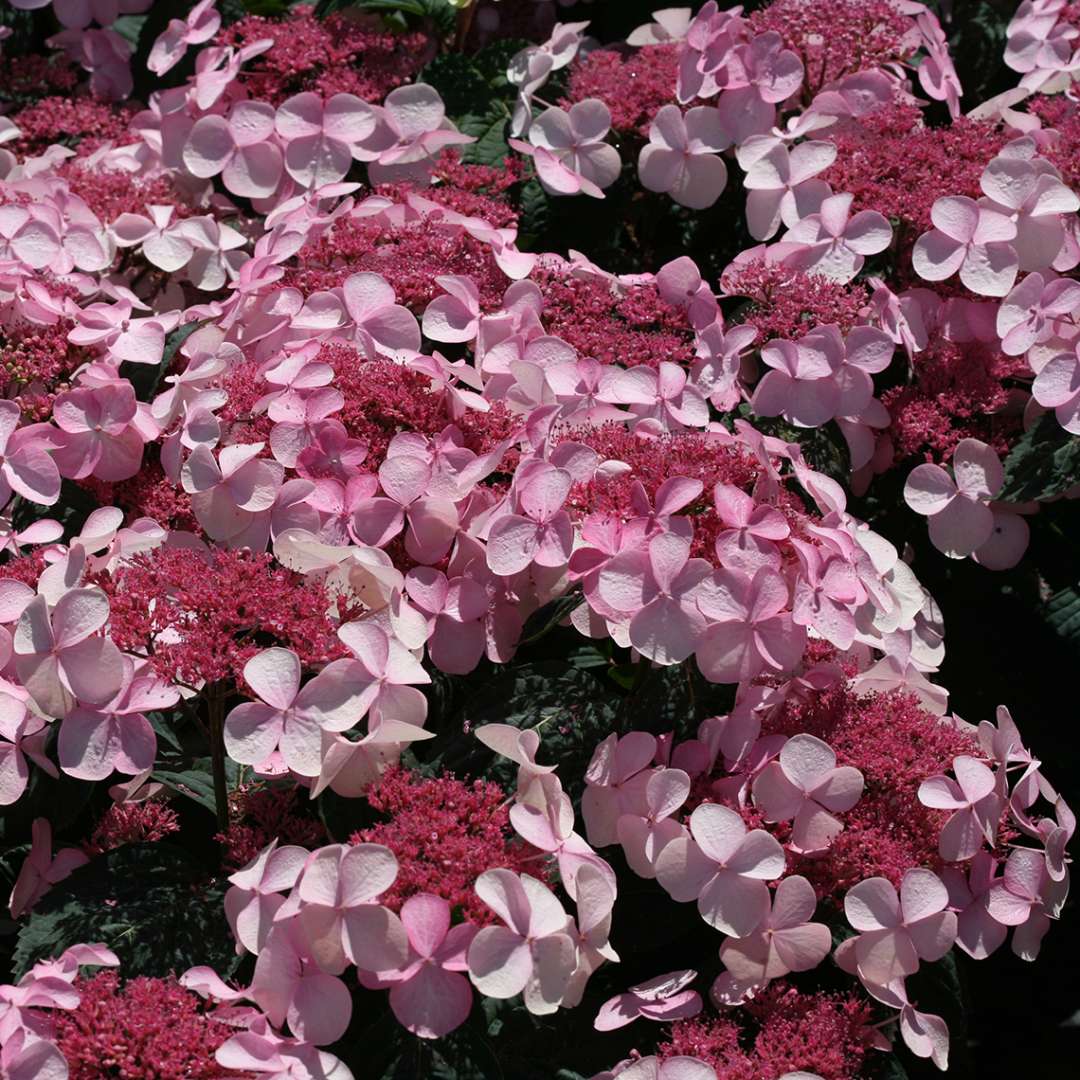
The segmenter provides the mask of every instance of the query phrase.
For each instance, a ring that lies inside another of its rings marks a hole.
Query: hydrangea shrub
[[[10,916],[0,937],[0,1076],[5,1080],[443,1079],[844,1080],[993,1075],[995,1040],[1021,1041],[1051,1014],[1001,1009],[1024,964],[1075,940],[1068,897],[1077,744],[1066,715],[1043,720],[1080,650],[1075,511],[1080,475],[1080,7],[1065,0],[926,4],[912,0],[786,0],[662,9],[594,0],[370,0],[287,3],[10,0],[0,33],[0,848]],[[1047,972],[1061,1020],[1077,1007],[1075,987]]]

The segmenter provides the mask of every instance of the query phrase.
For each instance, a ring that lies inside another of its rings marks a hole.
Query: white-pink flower
[[[663,106],[655,115],[650,126],[648,143],[642,150],[637,164],[641,184],[650,191],[670,194],[673,200],[683,206],[700,210],[713,205],[724,189],[727,179],[726,165],[717,154],[731,145],[731,137],[723,126],[719,112],[711,106],[694,107],[684,114],[675,104]]]
[[[660,768],[649,773],[641,809],[622,814],[617,820],[616,831],[628,863],[638,876],[647,879],[656,877],[655,862],[666,845],[683,834],[683,827],[673,816],[685,802],[690,793],[691,781],[687,773],[677,768]]]
[[[875,210],[863,210],[851,216],[852,195],[846,193],[825,197],[817,211],[803,218],[783,236],[785,250],[790,250],[784,261],[793,268],[820,274],[842,283],[850,282],[864,266],[865,257],[884,251],[892,241],[892,230],[887,219]]]
[[[41,438],[39,433],[20,434],[19,427],[23,413],[15,401],[0,401],[0,506],[5,506],[14,492],[39,505],[55,505],[60,493],[60,476],[57,466],[48,452],[49,443]]]
[[[763,986],[771,980],[791,973],[811,970],[824,960],[832,948],[832,936],[828,925],[811,921],[817,905],[817,898],[812,885],[804,876],[790,876],[778,883],[768,912],[755,932],[743,938],[726,938],[720,948],[720,957],[727,970],[714,984],[712,994],[714,1000],[740,999],[747,989]]]
[[[450,906],[444,898],[421,892],[410,897],[401,907],[400,916],[408,941],[408,956],[399,967],[369,974],[361,970],[360,983],[370,989],[390,988],[390,1008],[403,1027],[422,1038],[436,1039],[444,1037],[464,1022],[472,1008],[473,996],[469,981],[462,973],[468,970],[466,955],[478,929],[470,923],[460,923],[452,927]]]
[[[1052,357],[1041,367],[1032,385],[1032,395],[1041,406],[1054,409],[1057,420],[1065,430],[1073,434],[1080,434],[1080,354],[1077,350],[1080,346],[1075,346],[1072,350],[1066,351]]]
[[[742,682],[752,678],[764,670],[781,671],[792,669],[801,657],[806,639],[805,631],[791,620],[789,586],[779,573],[766,566],[757,570],[753,576],[735,568],[718,570],[698,601],[700,609],[712,624],[704,633],[696,651],[697,661],[702,673],[712,682]]]
[[[943,858],[950,862],[964,861],[973,857],[985,843],[993,844],[999,820],[1005,801],[998,789],[998,782],[994,772],[983,763],[967,755],[959,755],[952,760],[955,779],[942,775],[934,776],[922,782],[918,790],[919,802],[936,809],[955,811],[942,828],[939,840],[939,850]]]
[[[915,270],[926,281],[942,281],[958,273],[963,284],[978,295],[1003,297],[1011,290],[1019,268],[1019,260],[1012,242],[1017,236],[1017,225],[1000,211],[984,206],[965,196],[946,196],[936,200],[931,210],[931,219],[935,228],[919,237],[912,251],[912,262]]]
[[[162,76],[182,60],[189,46],[203,44],[216,34],[221,24],[221,14],[215,10],[216,0],[201,0],[190,11],[184,19],[170,19],[165,30],[156,38],[151,48],[146,66],[156,75]]]
[[[133,661],[124,655],[122,684],[112,699],[100,705],[79,705],[62,720],[58,742],[58,754],[61,767],[68,775],[87,780],[104,780],[115,770],[131,777],[153,767],[157,743],[155,734],[145,712],[171,708],[179,699],[179,691],[163,683],[150,671],[137,671]]]
[[[293,888],[310,854],[305,848],[288,845],[280,847],[277,838],[246,865],[229,877],[230,887],[225,896],[224,905],[226,917],[238,944],[238,950],[242,948],[256,955],[260,953],[274,924],[274,917],[285,902],[284,892]]]
[[[408,954],[408,938],[399,917],[378,903],[378,898],[393,884],[398,872],[397,859],[389,848],[378,844],[328,845],[312,853],[306,863],[288,905],[298,907],[298,921],[315,958],[325,972],[339,974],[349,961],[367,972],[401,967]]]
[[[45,596],[36,596],[20,614],[13,638],[15,668],[20,680],[43,712],[54,717],[65,717],[78,701],[99,705],[111,700],[120,689],[123,677],[123,657],[111,639],[97,633],[106,625],[109,614],[109,599],[98,587],[70,590],[57,603],[50,614]]]
[[[769,763],[755,778],[752,789],[755,803],[763,812],[766,822],[793,821],[790,844],[794,850],[806,853],[823,851],[843,828],[843,824],[835,815],[852,809],[862,795],[863,777],[859,770],[849,766],[837,767],[835,751],[816,736],[803,733],[788,739],[776,760]]]
[[[256,654],[244,665],[244,679],[260,701],[238,704],[226,717],[224,731],[225,745],[230,757],[237,763],[257,766],[267,761],[275,750],[279,749],[287,767],[303,776],[314,777],[320,772],[321,731],[341,731],[353,726],[361,714],[361,689],[349,676],[350,662],[331,663],[300,689],[301,664],[293,650],[274,647]]]
[[[485,996],[503,1000],[523,992],[527,1010],[539,1016],[557,1011],[577,964],[577,946],[570,932],[572,921],[550,889],[534,877],[504,869],[484,871],[477,879],[474,888],[480,898],[502,921],[504,925],[483,927],[469,945],[467,956],[469,976],[476,987]]]
[[[952,558],[962,558],[974,553],[991,538],[994,528],[994,514],[987,504],[1000,489],[1004,479],[1004,470],[995,451],[978,440],[969,438],[959,441],[952,459],[953,477],[941,466],[931,463],[919,465],[910,473],[904,488],[905,501],[912,510],[929,517],[929,535],[936,548]]]
[[[748,227],[754,239],[767,240],[774,235],[782,223],[789,229],[794,228],[801,219],[819,210],[831,191],[827,183],[813,179],[835,161],[837,151],[834,143],[826,141],[813,141],[801,143],[789,149],[788,144],[772,135],[753,137],[738,148],[739,163],[747,170],[743,185],[748,192],[746,210]]]
[[[610,1031],[623,1027],[640,1017],[664,1023],[697,1015],[703,1009],[699,992],[687,988],[697,977],[697,972],[687,969],[656,976],[631,987],[627,991],[608,1000],[601,1007],[594,1022],[594,1028],[599,1031]]]
[[[611,116],[607,106],[600,99],[590,98],[575,104],[567,111],[554,107],[549,108],[536,119],[529,131],[529,143],[510,141],[514,148],[533,157],[539,182],[550,194],[563,195],[585,194],[598,198],[603,198],[602,190],[615,182],[621,169],[621,162],[617,151],[604,140],[610,128]]]
[[[887,986],[893,979],[912,974],[918,970],[920,960],[931,962],[940,959],[951,948],[957,933],[956,913],[946,910],[949,902],[947,889],[938,876],[928,869],[912,868],[905,872],[898,895],[892,884],[884,877],[873,877],[858,883],[846,893],[844,905],[847,919],[858,933],[841,944],[836,953],[837,962],[847,971],[858,974],[865,984]]]
[[[679,664],[693,653],[708,623],[698,606],[702,582],[710,575],[711,567],[705,560],[690,557],[691,540],[672,531],[655,535],[646,545],[632,547],[614,556],[599,573],[598,593],[605,604],[628,621],[628,641],[644,656],[663,665]]]
[[[533,563],[545,567],[563,566],[568,562],[572,549],[573,531],[569,516],[562,508],[572,485],[571,473],[543,462],[535,462],[535,467],[519,476],[515,484],[518,505],[523,513],[503,515],[496,520],[489,533],[487,548],[487,566],[496,575],[509,576],[526,569]]]
[[[658,880],[674,899],[684,902],[696,899],[701,917],[716,929],[733,937],[745,937],[758,928],[769,912],[769,892],[766,882],[780,877],[785,867],[784,850],[776,839],[762,829],[748,830],[740,815],[728,807],[705,802],[696,808],[689,818],[689,835],[674,839],[665,846],[657,858],[656,871]]]
[[[285,168],[291,178],[305,188],[317,188],[342,180],[348,172],[360,143],[374,132],[378,121],[374,109],[355,95],[344,93],[336,94],[326,100],[312,91],[306,91],[289,98],[278,107],[274,119],[274,129],[285,146]]]

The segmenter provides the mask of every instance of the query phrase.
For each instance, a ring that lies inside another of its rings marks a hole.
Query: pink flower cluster
[[[57,48],[86,75],[90,97],[27,107],[0,122],[0,805],[24,799],[35,771],[112,786],[113,804],[83,847],[55,847],[49,821],[39,817],[9,903],[16,920],[91,857],[180,829],[156,777],[162,718],[205,711],[216,780],[235,766],[243,781],[216,804],[229,881],[223,912],[252,975],[243,988],[198,965],[174,983],[78,979],[79,966],[116,964],[104,946],[76,946],[0,991],[0,1075],[18,1080],[89,1076],[108,1053],[126,1076],[352,1077],[331,1050],[353,1021],[353,985],[380,993],[407,1032],[438,1040],[465,1024],[477,998],[516,999],[537,1017],[580,1006],[595,972],[613,963],[620,880],[600,849],[618,845],[629,868],[719,933],[708,1007],[744,1006],[747,1023],[710,1018],[693,969],[657,973],[608,998],[594,1022],[604,1032],[644,1019],[673,1024],[667,1042],[602,1074],[627,1080],[856,1076],[867,1053],[890,1045],[870,1018],[884,1012],[912,1053],[946,1067],[948,1028],[910,997],[906,980],[956,947],[980,960],[1004,944],[1031,960],[1065,900],[1074,817],[1005,711],[975,728],[947,714],[942,615],[902,551],[852,511],[877,475],[902,466],[904,500],[942,554],[1004,571],[1022,558],[1037,505],[1005,502],[1005,457],[1022,432],[1051,409],[1064,433],[1080,435],[1080,203],[1065,137],[1076,103],[1019,111],[1025,95],[1071,88],[1077,27],[1065,0],[1025,0],[1010,25],[1007,58],[1022,88],[961,118],[960,87],[937,16],[915,0],[776,0],[749,15],[716,4],[660,11],[618,51],[589,49],[585,23],[549,23],[507,66],[507,162],[479,167],[434,85],[414,80],[428,37],[308,9],[232,22],[208,0],[168,23],[149,51],[150,72],[178,74],[139,109],[101,106],[131,94],[130,46],[112,24],[147,3],[53,0]],[[513,662],[531,614],[556,604],[561,629],[641,674],[678,666],[730,692],[732,707],[683,739],[620,727],[595,746],[579,811],[537,728],[494,722],[463,732],[514,772],[514,788],[410,770],[410,747],[449,734],[428,729],[433,682]],[[613,194],[684,223],[717,204],[730,184],[755,243],[716,275],[686,255],[616,274],[581,253],[531,250],[523,188],[552,200]],[[848,446],[848,489],[799,440],[828,425]],[[299,799],[367,800],[348,843]],[[783,982],[830,959],[851,982],[843,995],[802,994]],[[75,525],[67,511],[83,495],[101,504]],[[547,104],[544,87],[557,72],[567,96]],[[926,124],[923,94],[952,124]],[[62,93],[65,75],[26,74]]]

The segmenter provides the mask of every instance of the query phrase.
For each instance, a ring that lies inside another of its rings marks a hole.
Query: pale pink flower
[[[834,373],[843,353],[842,344],[822,328],[811,343],[774,339],[761,349],[760,358],[769,369],[760,379],[751,398],[751,406],[756,414],[764,417],[780,415],[796,427],[819,427],[836,416],[840,407],[841,389]]]
[[[133,660],[123,656],[123,682],[112,700],[98,706],[79,705],[62,720],[58,742],[58,754],[61,767],[65,773],[80,779],[99,780],[107,778],[114,769],[131,777],[153,767],[157,742],[155,733],[144,712],[171,708],[179,699],[179,691],[163,683],[150,672],[136,670]]]
[[[558,1009],[577,964],[577,946],[570,932],[572,921],[549,888],[528,874],[516,874],[504,868],[484,871],[477,879],[474,888],[479,897],[502,921],[504,925],[483,927],[474,937],[467,954],[469,976],[476,987],[485,996],[503,1000],[524,992],[525,1007],[535,1015],[551,1014]]]
[[[426,182],[435,161],[447,146],[471,144],[476,138],[460,132],[446,115],[445,106],[438,92],[430,85],[415,83],[395,88],[387,95],[377,116],[377,127],[365,144],[356,148],[353,155],[359,160],[367,161],[369,181],[374,185],[401,181]]]
[[[0,1050],[0,1069],[7,1080],[66,1080],[69,1074],[67,1061],[56,1045],[48,1039],[36,1038],[28,1028],[19,1028],[7,1037]]]
[[[521,572],[533,564],[544,567],[563,567],[568,561],[572,550],[573,530],[569,515],[562,509],[572,484],[572,477],[569,472],[543,462],[535,462],[532,468],[521,470],[515,480],[515,491],[518,506],[523,513],[510,513],[497,518],[490,529],[486,552],[487,567],[495,574],[506,577]]]
[[[223,447],[216,460],[210,447],[204,443],[196,447],[183,465],[181,476],[183,489],[192,496],[192,507],[200,524],[211,538],[233,546],[251,546],[255,551],[265,548],[269,531],[269,512],[274,504],[284,476],[283,466],[278,462],[259,457],[264,443],[240,444]]]
[[[918,1057],[931,1059],[938,1069],[947,1070],[950,1040],[948,1028],[944,1020],[936,1015],[919,1012],[909,1001],[903,978],[898,977],[890,980],[888,984],[865,984],[868,991],[874,998],[886,1005],[900,1010],[899,1025],[902,1039],[909,1050]]]
[[[795,624],[811,628],[842,651],[850,648],[857,632],[853,612],[866,598],[866,593],[858,579],[853,565],[843,557],[824,553],[823,548],[795,539],[793,544],[798,552],[803,571],[795,583],[792,617]]]
[[[655,276],[655,282],[662,298],[667,302],[686,312],[691,325],[700,333],[718,322],[719,309],[716,298],[711,288],[703,279],[697,265],[688,256],[682,256],[663,265]],[[722,321],[719,330],[723,330]]]
[[[598,592],[605,604],[628,621],[628,641],[644,656],[663,665],[679,664],[693,653],[708,623],[698,606],[702,584],[709,576],[712,567],[705,560],[690,557],[691,540],[672,532],[656,534],[646,545],[630,548],[614,556],[599,572]]]
[[[619,1070],[616,1075],[619,1080],[717,1080],[717,1074],[713,1068],[696,1058],[679,1055],[667,1058],[663,1061],[654,1056],[641,1058],[631,1063],[627,1068]]]
[[[656,752],[656,738],[647,732],[631,731],[622,737],[612,732],[597,745],[585,774],[586,789],[582,796],[581,808],[589,841],[599,848],[618,842],[617,823],[622,814],[643,814],[646,804],[645,789],[653,775],[648,770]]]
[[[1010,154],[1008,149],[991,161],[982,175],[980,185],[989,202],[988,208],[1000,213],[1013,223],[1016,231],[1012,244],[1017,256],[1020,270],[1029,271],[1045,270],[1055,263],[1066,239],[1066,216],[1080,209],[1080,197],[1063,183],[1051,165],[1041,159],[1032,160]]]
[[[1002,352],[1010,356],[1022,355],[1034,346],[1058,335],[1059,330],[1071,328],[1075,316],[1080,310],[1080,283],[1069,279],[1056,279],[1036,272],[1025,276],[1002,301],[997,310],[996,329],[1001,341]]]
[[[674,899],[683,902],[696,899],[700,914],[709,925],[733,937],[745,937],[757,929],[769,913],[769,891],[766,882],[780,877],[785,867],[784,850],[776,839],[762,829],[748,830],[740,815],[728,807],[705,802],[696,808],[689,818],[690,835],[677,838],[668,843],[659,854],[656,865],[657,879]]]
[[[727,970],[717,980],[711,993],[715,1001],[741,997],[746,989],[762,987],[771,980],[793,972],[808,971],[818,966],[832,950],[832,937],[829,926],[811,921],[817,905],[817,898],[812,885],[802,875],[783,878],[777,885],[769,912],[755,931],[747,937],[725,939],[720,948],[720,957]]]
[[[89,862],[87,855],[77,848],[64,848],[53,857],[52,851],[52,830],[47,818],[36,818],[32,824],[32,839],[30,851],[23,862],[9,899],[9,909],[12,918],[17,919],[30,910],[52,886],[69,877],[75,870]]]
[[[302,1040],[282,1037],[274,1032],[262,1017],[257,1017],[246,1030],[232,1036],[215,1051],[215,1059],[222,1067],[237,1071],[257,1073],[271,1080],[353,1080],[353,1074],[343,1062],[332,1054]]]
[[[946,909],[949,902],[947,889],[938,876],[925,868],[911,868],[903,876],[899,895],[886,878],[873,877],[858,883],[847,892],[844,903],[846,917],[858,933],[841,944],[835,956],[845,971],[858,974],[865,984],[888,985],[893,979],[912,974],[918,970],[920,960],[931,962],[938,960],[949,951],[957,935],[957,916]]]
[[[790,845],[794,850],[806,853],[823,851],[843,828],[843,824],[835,815],[853,809],[863,792],[863,777],[859,770],[849,766],[837,767],[835,753],[825,742],[809,734],[799,734],[787,740],[777,759],[766,765],[753,782],[753,798],[767,822],[793,821]]]
[[[610,128],[611,116],[607,107],[600,99],[590,98],[575,104],[567,111],[555,107],[549,108],[536,119],[529,131],[529,144],[512,139],[511,144],[517,150],[533,157],[539,181],[547,192],[557,195],[571,195],[582,193],[598,198],[604,197],[602,190],[615,182],[622,167],[618,152],[604,140]]]
[[[146,11],[151,5],[151,0],[53,0],[53,8],[59,21],[66,27],[78,30],[84,29],[94,22],[103,27],[111,26],[119,15],[136,14]],[[29,7],[25,2],[16,6]],[[35,4],[36,8],[45,4]]]
[[[739,569],[751,575],[765,565],[778,571],[782,566],[777,542],[787,538],[791,532],[787,520],[779,510],[765,503],[757,503],[752,497],[733,485],[718,482],[713,491],[714,508],[725,529],[717,534],[715,545],[716,556],[723,567]]]
[[[812,141],[801,143],[790,149],[784,141],[770,135],[750,138],[738,150],[739,161],[746,171],[744,186],[748,193],[746,210],[748,227],[754,239],[767,240],[774,235],[782,224],[790,229],[794,228],[802,218],[818,211],[831,192],[827,183],[814,178],[832,164],[836,157],[836,144],[826,141]]]
[[[956,944],[973,959],[985,959],[1004,943],[1009,928],[993,917],[988,910],[989,893],[996,879],[997,863],[989,851],[984,850],[976,853],[966,873],[963,867],[946,867],[943,871],[943,878],[949,893],[950,907],[957,912],[958,926]]]
[[[928,462],[916,467],[909,475],[904,488],[904,498],[910,508],[929,518],[929,535],[936,548],[952,558],[961,558],[975,552],[990,539],[994,528],[994,515],[987,504],[1002,486],[1004,470],[994,450],[978,440],[968,438],[958,444],[952,458],[953,478],[940,466]]]
[[[349,989],[338,975],[345,967],[344,961],[336,973],[324,970],[309,945],[298,918],[292,917],[274,923],[256,960],[252,981],[246,993],[278,1028],[287,1022],[291,1031],[302,1039],[317,1044],[332,1043],[342,1037],[347,1029],[352,1015],[352,1004]],[[331,936],[336,930],[339,940],[342,932],[334,909],[330,909],[329,918],[323,926]]]
[[[668,8],[652,12],[652,21],[638,27],[629,34],[626,40],[626,44],[638,47],[679,41],[684,38],[691,23],[691,7],[683,8]]]
[[[291,178],[303,187],[316,188],[342,180],[349,171],[358,145],[375,131],[377,123],[376,113],[371,106],[352,94],[338,93],[326,100],[314,92],[306,91],[289,98],[277,108],[274,120],[274,129],[285,146],[285,168]]]
[[[353,323],[355,339],[370,358],[379,353],[384,355],[411,354],[420,350],[421,335],[415,316],[405,307],[396,303],[396,295],[392,286],[378,274],[365,272],[352,275],[345,279],[341,289],[347,314]]]
[[[177,234],[193,248],[193,255],[187,264],[186,275],[189,281],[199,289],[213,292],[222,288],[227,282],[236,278],[240,267],[247,259],[247,255],[237,249],[246,245],[247,240],[241,233],[227,225],[222,224],[209,215],[188,217],[177,225]]]
[[[967,196],[946,196],[936,200],[931,210],[931,219],[935,228],[919,237],[912,251],[912,266],[922,278],[929,281],[945,280],[958,272],[963,285],[979,295],[998,297],[1005,296],[1013,286],[1020,263],[1012,242],[1017,236],[1017,225],[1000,211],[979,204]]]
[[[980,761],[962,754],[952,760],[955,780],[943,775],[933,776],[922,782],[918,790],[919,802],[936,809],[955,811],[941,829],[939,850],[943,858],[950,862],[964,861],[973,857],[985,843],[993,844],[998,822],[1004,806],[1004,798],[998,789],[998,781],[993,771]]]
[[[577,878],[581,866],[587,863],[604,877],[614,894],[616,887],[615,876],[609,865],[594,852],[579,834],[574,831],[574,810],[568,795],[551,793],[544,807],[518,802],[510,809],[510,821],[515,831],[528,843],[539,850],[556,857],[561,881],[571,899],[577,900]]]
[[[81,387],[58,395],[53,404],[53,418],[61,433],[60,444],[54,452],[54,459],[62,475],[76,480],[92,476],[111,482],[128,479],[140,470],[144,443],[157,436],[157,428],[145,406],[140,407],[131,384],[124,381],[96,386]]]
[[[377,844],[361,843],[356,845],[338,844],[320,848],[309,856],[289,903],[298,907],[298,921],[320,967],[332,974],[341,973],[349,961],[368,972],[400,967],[406,959],[409,945],[406,933],[399,917],[378,903],[378,897],[392,885],[398,873],[397,859],[389,848]]]
[[[431,661],[442,671],[452,674],[466,674],[474,669],[484,653],[485,643],[482,619],[489,609],[486,590],[475,580],[462,576],[449,579],[440,571],[426,567],[416,567],[406,575],[405,588],[410,601],[422,612],[428,625],[427,649]]]
[[[620,816],[616,824],[617,836],[631,869],[642,878],[649,879],[656,877],[656,861],[666,844],[683,835],[683,826],[672,816],[682,807],[690,793],[691,781],[687,773],[677,768],[662,768],[649,773],[641,811],[633,810]]]
[[[451,927],[450,905],[443,898],[425,893],[410,896],[401,907],[400,915],[408,940],[408,956],[400,967],[369,974],[361,970],[360,982],[369,989],[390,988],[389,1000],[392,1012],[405,1029],[423,1038],[442,1038],[465,1022],[472,1007],[473,996],[469,981],[462,973],[468,970],[466,955],[478,928],[467,922]]]
[[[785,247],[789,245],[792,253],[785,255],[785,262],[797,269],[820,274],[842,283],[850,282],[863,267],[866,256],[880,253],[888,248],[892,240],[892,230],[887,219],[877,211],[862,210],[852,216],[850,212],[853,196],[845,193],[826,197],[817,211],[803,218],[783,236]]]
[[[740,379],[744,355],[757,336],[757,328],[747,325],[733,326],[726,334],[721,320],[717,319],[696,334],[696,353],[698,358],[692,370],[692,383],[720,412],[734,409],[741,399]]]
[[[203,44],[216,34],[221,24],[221,14],[215,10],[216,0],[200,0],[183,19],[170,19],[165,30],[156,38],[151,48],[146,66],[157,76],[164,75],[183,59],[189,46]]]
[[[260,953],[274,924],[274,917],[285,902],[284,891],[291,890],[296,883],[309,855],[306,849],[296,846],[279,846],[276,838],[244,867],[229,876],[230,887],[224,898],[225,914],[237,943],[238,952],[242,948],[256,955]]]
[[[1053,408],[1059,424],[1072,435],[1080,434],[1080,354],[1078,345],[1072,349],[1054,356],[1041,367],[1032,385],[1032,394],[1036,402],[1046,408]]]
[[[123,300],[115,304],[95,303],[79,310],[75,327],[68,333],[68,339],[74,344],[84,346],[100,345],[118,361],[155,365],[161,363],[166,335],[179,323],[180,311],[174,311],[161,315],[132,318],[133,307],[129,301]]]
[[[925,9],[915,13],[916,25],[922,37],[923,46],[928,55],[919,62],[917,71],[920,84],[924,91],[931,99],[946,102],[953,120],[960,115],[959,99],[962,93],[962,87],[948,48],[948,42],[936,15]]]
[[[339,661],[326,666],[316,677],[300,688],[301,667],[299,659],[292,650],[274,647],[266,649],[249,659],[244,667],[244,679],[260,701],[238,704],[226,717],[224,731],[225,745],[230,757],[241,764],[257,766],[266,761],[278,749],[288,767],[303,776],[316,777],[320,769],[321,730],[342,731],[352,727],[363,712],[361,690],[350,676],[351,662]]]
[[[444,294],[433,299],[425,309],[422,321],[423,334],[432,340],[444,343],[465,343],[473,341],[477,335],[481,313],[479,290],[471,277],[456,275],[443,275],[435,278],[435,283],[444,290]]]
[[[544,85],[552,72],[566,67],[577,55],[583,40],[583,31],[589,26],[588,22],[564,23],[555,24],[547,41],[539,45],[531,45],[521,50],[512,57],[506,71],[507,82],[519,89],[513,111],[510,132],[514,137],[526,133],[532,121],[531,107],[533,95]]]
[[[24,702],[6,692],[0,692],[0,806],[10,806],[17,802],[25,791],[29,778],[29,770],[26,759],[29,758],[50,775],[58,775],[55,767],[45,753],[45,741],[47,734],[47,725],[44,719],[28,711]]]
[[[384,717],[371,727],[369,733],[355,742],[344,735],[323,732],[322,759],[320,773],[311,790],[313,799],[327,788],[346,798],[358,798],[390,768],[399,762],[404,749],[413,742],[434,738],[435,734],[410,723]]]
[[[147,207],[150,217],[132,213],[122,213],[110,224],[109,230],[119,247],[130,247],[141,244],[141,253],[146,260],[158,268],[172,273],[182,269],[190,260],[194,253],[194,247],[184,236],[179,227],[182,222],[173,220],[174,206],[151,205]]]
[[[726,184],[728,172],[719,152],[731,145],[731,137],[724,128],[717,110],[709,106],[700,106],[683,113],[676,104],[664,105],[655,115],[650,126],[648,144],[642,149],[637,165],[642,186],[651,191],[669,194],[676,203],[697,210],[708,208],[718,199]]]
[[[749,680],[763,671],[789,671],[801,657],[806,641],[805,630],[792,621],[788,585],[780,574],[768,567],[761,567],[753,576],[736,569],[722,569],[716,573],[698,601],[701,611],[712,623],[705,632],[697,648],[697,662],[704,675],[712,682],[740,682]]]
[[[697,978],[697,972],[687,969],[656,976],[629,988],[629,990],[610,999],[601,1006],[594,1022],[594,1028],[599,1031],[609,1031],[624,1027],[640,1017],[660,1022],[690,1018],[700,1013],[702,1006],[701,996],[696,991],[685,988]]]
[[[98,634],[108,620],[109,600],[97,587],[68,591],[57,603],[51,614],[44,596],[38,596],[26,606],[19,618],[14,635],[15,668],[21,681],[42,711],[53,717],[65,717],[78,701],[99,705],[111,700],[121,688],[123,676],[123,656],[110,639]]]
[[[1067,878],[1060,882],[1053,882],[1048,873],[1045,852],[1029,848],[1015,848],[1007,858],[1002,876],[991,883],[987,898],[987,911],[993,919],[1006,926],[1015,927],[1012,946],[1014,952],[1026,959],[1034,959],[1039,951],[1041,940],[1050,928],[1052,914],[1056,915],[1067,891]]]
[[[357,659],[348,673],[349,682],[357,686],[359,697],[351,707],[352,723],[356,722],[370,710],[373,723],[378,724],[384,717],[414,724],[422,727],[427,714],[427,703],[423,693],[414,686],[431,683],[430,677],[413,655],[397,640],[388,636],[380,627],[370,622],[356,621],[340,626],[338,636]]]
[[[612,379],[606,397],[615,403],[629,405],[632,413],[639,417],[657,419],[664,430],[679,430],[685,427],[704,428],[709,420],[708,406],[701,392],[689,382],[686,369],[669,361],[661,361],[656,369],[644,364],[632,367]]]
[[[1078,35],[1077,27],[1059,18],[1066,4],[1061,0],[1023,0],[1015,12],[1006,28],[1007,42],[1004,57],[1006,64],[1015,71],[1028,73],[1038,69],[1056,70],[1068,64],[1073,52],[1073,43]]]
[[[0,506],[6,505],[13,491],[36,504],[50,506],[56,504],[60,491],[60,476],[57,466],[46,449],[52,446],[36,432],[20,433],[21,409],[15,401],[0,401]]]

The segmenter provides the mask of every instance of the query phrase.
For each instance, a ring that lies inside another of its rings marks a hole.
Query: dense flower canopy
[[[16,936],[0,998],[0,1077],[10,1080],[555,1076],[620,1080],[875,1080],[962,1057],[956,956],[982,961],[1003,947],[1030,962],[1067,904],[1073,811],[1025,731],[1025,698],[967,722],[942,684],[953,581],[1023,599],[1076,647],[1075,557],[1063,556],[1080,479],[1080,13],[1065,0],[1024,0],[1001,29],[1007,86],[972,101],[957,70],[965,16],[950,5],[900,0],[774,0],[726,8],[711,0],[624,24],[637,5],[542,0],[286,3],[10,0],[0,36],[0,833]]]

